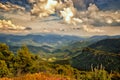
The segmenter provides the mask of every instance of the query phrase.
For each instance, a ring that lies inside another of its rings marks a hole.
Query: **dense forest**
[[[87,48],[83,49],[84,55],[82,55],[83,53],[76,56],[76,59],[75,57],[64,60],[61,60],[57,61],[57,60],[53,62],[47,61],[41,58],[40,55],[31,53],[27,47],[25,45],[18,49],[16,53],[13,53],[6,44],[2,43],[0,43],[0,75],[1,79],[0,80],[22,80],[28,80],[26,79],[33,80],[54,80],[116,80],[120,79],[120,75],[119,70],[120,69],[119,64],[118,64],[120,60],[116,58],[120,56],[116,56],[112,54],[106,54],[99,52],[101,53],[100,55],[98,50],[96,50]],[[82,69],[84,67],[81,67],[82,66],[84,66],[85,64],[88,65],[88,69],[90,63],[86,61],[89,59],[85,59],[91,57],[95,58],[90,60],[92,63],[92,60],[96,60],[96,58],[98,58],[104,61],[105,58],[105,62],[104,62],[106,66],[104,66],[101,63],[100,65],[95,62],[97,64],[94,66],[91,65],[90,70],[84,69]],[[113,71],[111,66],[109,67],[109,63],[106,62],[107,59],[114,61],[111,63],[110,64],[115,64],[112,66],[115,66],[115,70],[114,68]],[[107,70],[103,67],[105,67],[107,66],[109,70]],[[77,59],[79,62],[76,63]],[[74,65],[79,65],[77,67]],[[75,63],[73,66],[73,62]],[[108,71],[111,69],[112,71]],[[82,56],[82,58],[79,57]],[[99,55],[100,57],[100,58],[98,57]],[[80,68],[79,66],[81,64]],[[85,62],[80,62],[83,61]],[[103,54],[105,55],[102,55]],[[86,55],[86,58],[85,57]],[[83,60],[80,60],[81,59]]]

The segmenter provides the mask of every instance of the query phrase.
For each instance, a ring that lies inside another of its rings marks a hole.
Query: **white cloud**
[[[27,27],[28,28],[25,27],[13,24],[12,21],[8,20],[0,20],[0,30],[8,30],[17,31],[22,30],[23,31],[27,29],[29,28]]]
[[[96,32],[101,33],[106,31],[99,29],[98,29],[94,27],[91,27],[89,24],[89,28],[87,25],[83,25],[83,29],[87,32]]]
[[[25,11],[25,8],[20,6],[9,3],[5,4],[0,3],[0,8],[4,10],[5,11],[18,10]]]

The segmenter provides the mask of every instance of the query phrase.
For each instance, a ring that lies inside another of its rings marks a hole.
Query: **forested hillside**
[[[105,39],[95,43],[89,46],[91,48],[104,51],[109,52],[115,53],[118,54],[120,53],[120,38],[114,38],[112,39]]]
[[[114,38],[112,39],[105,39],[92,44],[87,47],[83,48],[80,54],[75,57],[72,58],[72,65],[77,68],[85,70],[89,70],[92,68],[90,67],[100,66],[102,65],[105,69],[106,70],[110,72],[111,71],[115,71],[120,72],[120,52],[119,54],[120,50],[120,39],[118,38]]]
[[[56,62],[49,62],[41,59],[39,55],[32,54],[26,46],[21,47],[17,52],[18,53],[13,53],[13,52],[9,50],[9,48],[6,44],[0,43],[0,78],[1,76],[0,80],[28,80],[26,79],[33,80],[51,80],[84,80],[88,79],[91,80],[118,80],[120,78],[120,74],[118,72],[116,73],[109,73],[106,71],[105,71],[104,67],[101,66],[100,68],[96,67],[93,67],[90,71],[86,70],[82,71],[78,70],[75,68],[74,68],[69,64],[65,64],[61,62],[61,64],[60,64]],[[113,58],[113,62],[115,57],[117,61],[117,57],[115,55]],[[83,50],[83,52],[86,51],[88,50]],[[79,58],[75,58],[76,60]],[[81,64],[84,65],[85,63]],[[115,69],[116,71],[116,68]],[[7,78],[8,77],[10,78]]]

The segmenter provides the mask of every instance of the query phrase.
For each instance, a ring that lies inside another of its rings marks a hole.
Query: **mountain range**
[[[120,36],[119,35],[113,36],[109,36],[105,35],[101,36],[83,37],[75,36],[64,35],[48,34],[35,34],[21,35],[5,34],[0,34],[0,41],[1,43],[5,43],[11,47],[14,47],[14,50],[13,51],[17,50],[17,48],[18,48],[24,45],[28,46],[29,48],[33,48],[35,49],[31,49],[31,51],[37,53],[35,52],[39,52],[39,49],[46,51],[45,52],[47,51],[48,53],[49,49],[51,53],[51,50],[54,50],[54,53],[59,50],[63,52],[66,49],[70,50],[76,48],[76,49],[78,48],[82,48],[88,46],[89,46],[89,45],[104,39],[119,38],[120,38]],[[105,45],[107,44],[102,43]],[[15,48],[16,47],[16,50]]]
[[[10,46],[9,47],[11,51],[15,52],[19,49],[20,49],[22,45],[26,45],[32,53],[37,53],[42,59],[54,62],[58,64],[67,64],[71,65],[71,66],[81,70],[91,70],[91,68],[94,68],[98,66],[99,69],[102,66],[106,70],[110,72],[112,71],[116,71],[119,72],[120,70],[120,37],[119,35],[115,36],[106,36],[108,35],[100,36],[85,37],[69,36],[64,35],[46,34],[39,34],[19,35],[1,34],[0,35],[0,41],[1,43],[5,43]]]
[[[51,50],[53,50],[62,46],[65,46],[69,44],[69,43],[73,43],[77,41],[81,41],[85,39],[84,38],[75,36],[62,35],[50,34],[41,34],[37,35],[36,33],[36,35],[32,34],[24,35],[20,35],[4,34],[0,34],[0,41],[1,43],[5,43],[10,46],[10,47],[12,50],[12,51],[16,52],[16,50],[20,48],[20,47],[24,45],[28,46],[29,49],[30,47],[30,51],[34,53],[37,53],[41,51],[49,53],[47,52],[51,52]]]
[[[5,43],[14,45],[15,44],[20,44],[20,45],[25,43],[26,45],[30,44],[28,45],[39,46],[45,44],[43,43],[48,44],[62,44],[67,42],[76,41],[84,40],[84,38],[75,36],[63,35],[49,34],[41,34],[37,35],[36,33],[36,35],[32,34],[24,35],[19,35],[5,34],[0,34],[0,40],[1,42],[5,42]]]

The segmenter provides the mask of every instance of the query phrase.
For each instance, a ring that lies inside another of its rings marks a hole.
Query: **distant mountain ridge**
[[[26,46],[30,47],[31,51],[36,52],[36,53],[43,49],[43,50],[48,52],[50,48],[56,48],[62,46],[64,46],[72,42],[72,43],[78,41],[84,40],[84,38],[75,36],[69,36],[65,35],[61,36],[63,35],[49,34],[42,34],[36,35],[38,34],[34,35],[33,34],[23,35],[19,35],[5,34],[0,34],[0,41],[1,43],[5,43],[11,47],[16,47],[16,51],[18,47],[19,48],[23,45],[28,45]],[[32,50],[31,48],[33,47],[34,49]],[[14,50],[15,52],[15,49]]]
[[[0,34],[0,42],[2,43],[6,43],[7,45],[15,47],[15,46],[17,47],[21,47],[23,45],[31,46],[36,47],[37,50],[33,50],[36,52],[38,51],[38,47],[39,47],[42,49],[48,49],[49,51],[49,47],[55,48],[57,49],[61,48],[59,49],[63,49],[61,47],[63,46],[64,49],[67,49],[68,47],[68,50],[73,48],[77,49],[78,48],[82,48],[88,46],[89,46],[89,45],[104,39],[119,38],[120,38],[119,34],[118,36],[109,36],[105,35],[103,36],[99,36],[85,37],[87,38],[76,36],[61,35],[51,34],[36,34],[20,35],[4,34]],[[44,47],[45,48],[42,48],[40,47]],[[48,48],[46,48],[47,45]]]

